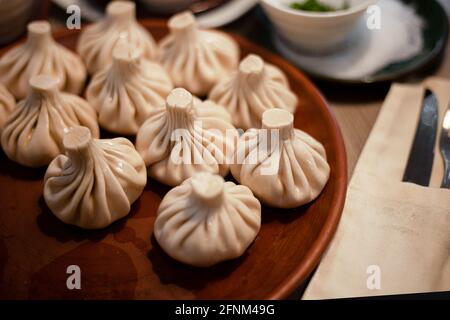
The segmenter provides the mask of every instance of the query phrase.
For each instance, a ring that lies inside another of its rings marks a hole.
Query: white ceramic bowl
[[[346,1],[349,5],[348,9],[334,11],[332,12],[312,12],[293,9],[288,6],[294,2],[303,2],[303,0],[261,0],[263,8],[279,34],[283,38],[298,48],[304,51],[315,52],[327,52],[337,48],[346,40],[348,35],[354,28],[369,6],[376,3],[378,0],[318,0],[322,3],[330,5],[336,8],[341,8]]]

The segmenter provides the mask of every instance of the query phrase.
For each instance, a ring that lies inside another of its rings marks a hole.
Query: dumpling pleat
[[[60,155],[49,164],[44,180],[44,197],[47,204],[54,214],[65,223],[73,224],[85,228],[102,228],[123,217],[129,213],[132,204],[142,192],[146,183],[146,173],[145,164],[129,141],[123,138],[107,140],[92,139],[82,150],[69,151],[67,155]]]
[[[186,180],[180,185],[169,191],[163,199],[159,208],[154,226],[155,238],[163,249],[172,257],[182,262],[197,266],[206,267],[222,261],[235,258],[241,255],[253,241],[260,228],[261,222],[261,207],[259,202],[253,195],[249,189],[243,186],[237,186],[231,182],[223,182],[223,197],[218,203],[209,204],[195,194],[190,178]]]

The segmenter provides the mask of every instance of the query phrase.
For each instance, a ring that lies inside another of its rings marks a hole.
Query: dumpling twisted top
[[[141,51],[126,45],[117,45],[113,52],[113,62],[110,66],[96,73],[87,89],[87,101],[99,112],[99,122],[100,126],[112,132],[128,135],[136,134],[140,126],[148,118],[150,110],[164,105],[165,99],[173,87],[170,79],[165,70],[158,64],[141,59]]]
[[[223,261],[241,256],[253,241],[259,231],[261,223],[261,205],[248,188],[231,182],[225,182],[222,177],[205,172],[198,173],[167,193],[160,205],[154,225],[154,235],[159,244],[168,255],[182,262],[195,266],[206,267]]]
[[[50,24],[46,21],[36,21],[28,24],[28,33],[26,42],[13,48],[4,54],[0,59],[0,82],[4,84],[17,99],[22,99],[27,95],[28,82],[31,77],[41,74],[46,74],[58,79],[58,88],[71,93],[78,94],[82,91],[86,77],[86,70],[84,64],[78,56],[63,46],[55,42],[52,37]]]
[[[306,133],[293,127],[293,115],[287,111],[280,109],[271,109],[264,112],[262,120],[262,129],[250,129],[240,138],[235,155],[236,159],[231,166],[231,171],[234,178],[242,184],[248,186],[261,201],[270,206],[282,208],[291,208],[299,206],[314,200],[320,193],[326,184],[330,173],[330,168],[326,160],[326,154],[323,146]]]
[[[172,90],[167,98],[165,108],[153,110],[138,132],[136,140],[136,148],[142,156],[148,168],[148,175],[166,184],[173,186],[177,185],[197,172],[206,171],[224,176],[229,172],[228,158],[232,156],[238,135],[237,131],[229,121],[230,117],[224,108],[210,102],[203,103],[198,99],[194,99],[190,93],[184,89],[179,88]]]
[[[294,113],[298,102],[295,94],[290,90],[288,81],[286,77],[280,69],[270,64],[266,63],[257,55],[251,54],[242,60],[238,70],[223,79],[214,86],[209,95],[210,99],[227,108],[230,113],[237,115],[233,119],[233,123],[236,127],[244,129],[255,128],[260,128],[262,115],[266,110],[277,107],[288,111]]]
[[[36,167],[47,165],[59,154],[63,152],[63,136],[70,126],[83,125],[90,129],[94,138],[99,136],[96,112],[84,99],[72,94],[61,92],[57,89],[58,80],[46,75],[38,75],[30,79],[30,89],[27,98],[19,102],[6,122],[2,131],[1,142],[4,151],[9,158],[25,166]]]
[[[50,164],[46,172],[44,180],[44,198],[48,206],[55,215],[64,222],[88,229],[102,228],[127,215],[130,211],[131,204],[140,196],[145,186],[147,178],[145,164],[130,141],[124,138],[106,139],[92,139],[89,128],[77,126],[71,128],[64,137],[64,147],[67,155],[58,155]]]
[[[85,63],[90,74],[93,74],[106,67],[112,63],[112,53],[115,46],[120,39],[132,46],[141,50],[144,58],[150,60],[154,60],[157,56],[157,49],[156,44],[152,36],[141,26],[137,22],[135,16],[135,3],[126,1],[113,1],[106,7],[106,16],[103,20],[88,27],[82,31],[78,42],[77,51],[80,55]]]
[[[216,83],[223,77],[232,71],[237,67],[239,59],[239,47],[232,38],[225,34],[218,31],[199,29],[196,23],[195,18],[190,12],[183,12],[172,17],[169,21],[170,34],[159,43],[160,61],[169,73],[175,86],[185,88],[195,95],[204,96],[212,87]]]
[[[1,136],[2,129],[12,111],[16,104],[14,97],[10,94],[8,90],[1,84],[0,85],[0,134]]]

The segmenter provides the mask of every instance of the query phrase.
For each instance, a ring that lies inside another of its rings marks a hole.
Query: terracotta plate
[[[256,46],[242,38],[235,36],[242,50],[242,55],[253,53],[259,54],[267,61],[279,67],[288,75],[290,83],[300,102],[295,119],[295,126],[304,130],[324,144],[331,167],[331,177],[326,187],[318,199],[309,205],[290,210],[264,208],[261,232],[254,243],[243,257],[206,269],[188,267],[169,258],[160,248],[152,235],[156,210],[168,188],[150,179],[142,196],[133,206],[129,216],[100,231],[86,231],[63,224],[49,212],[42,197],[42,180],[45,169],[33,170],[22,167],[8,160],[3,153],[0,158],[0,298],[20,298],[43,299],[51,298],[138,299],[275,299],[287,297],[312,272],[330,241],[337,226],[344,203],[347,180],[346,156],[343,141],[336,120],[316,87],[300,72],[282,59]],[[81,268],[81,290],[68,290],[66,284],[68,276],[67,267],[75,264]],[[64,30],[55,34],[57,41],[74,50],[79,31]],[[147,29],[158,39],[167,33],[164,21],[142,21]]]

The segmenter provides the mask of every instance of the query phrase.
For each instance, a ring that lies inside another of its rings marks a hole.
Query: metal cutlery
[[[438,102],[436,97],[432,91],[426,90],[415,135],[404,174],[403,181],[410,182],[424,186],[428,186],[430,181],[434,157],[434,152],[436,140],[438,123]]]
[[[444,162],[444,176],[441,184],[441,188],[450,188],[450,135],[449,137],[450,131],[450,107],[446,112],[443,119],[441,132],[440,139],[440,151],[442,155]]]

